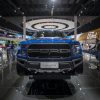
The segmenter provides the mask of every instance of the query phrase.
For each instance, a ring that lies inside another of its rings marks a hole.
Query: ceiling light
[[[83,13],[83,11],[80,12]]]
[[[13,11],[16,13],[16,10]]]
[[[24,12],[21,13],[24,15]]]
[[[26,28],[31,30],[35,30],[33,31],[38,30],[46,30],[50,29],[53,30],[51,29],[56,30],[68,30],[74,28],[74,22],[68,20],[60,19],[55,19],[49,18],[51,19],[48,18],[46,19],[39,19],[31,21],[26,22]]]
[[[20,10],[20,8],[17,9]]]
[[[46,3],[45,7],[48,8],[48,5]]]
[[[52,0],[50,1],[55,2],[55,0]]]

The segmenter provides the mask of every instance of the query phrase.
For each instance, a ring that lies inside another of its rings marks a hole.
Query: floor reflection
[[[26,87],[28,88],[30,86],[30,88],[27,94],[27,96],[37,96],[37,98],[42,98],[44,96],[48,98],[54,98],[52,99],[57,98],[63,98],[68,96],[72,96],[76,91],[74,85],[70,82],[68,82],[64,80],[36,80],[32,82],[31,87],[29,84],[28,83]]]

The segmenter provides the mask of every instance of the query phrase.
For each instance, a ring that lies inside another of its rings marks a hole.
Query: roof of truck
[[[55,38],[51,37],[53,38],[43,38],[45,39],[42,38],[29,40],[23,41],[19,43],[22,44],[35,44],[33,43],[37,44],[44,43],[50,44],[48,43],[69,43],[74,44],[72,43],[77,44],[79,44],[79,42],[74,40],[63,38]]]

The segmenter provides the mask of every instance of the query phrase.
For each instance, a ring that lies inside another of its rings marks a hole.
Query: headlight
[[[22,50],[21,49],[21,54],[24,55],[26,55],[26,51]]]
[[[20,51],[19,49],[17,53],[19,56],[19,54],[23,56],[27,55],[26,54],[26,51],[22,49],[20,49]]]
[[[81,51],[80,45],[73,45],[73,54],[79,54]]]

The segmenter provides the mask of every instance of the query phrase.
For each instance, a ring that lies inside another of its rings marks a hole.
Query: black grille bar
[[[71,53],[47,53],[43,52],[45,53],[33,52],[31,52],[27,54],[29,55],[27,56],[32,57],[45,58],[59,58],[66,57],[70,57]]]
[[[65,57],[63,58],[68,57],[70,57],[71,56],[70,47],[68,44],[33,44],[29,46],[28,51],[28,56],[31,57],[46,58],[60,58]]]
[[[27,48],[30,49],[70,49],[70,45],[68,44],[32,44]]]

